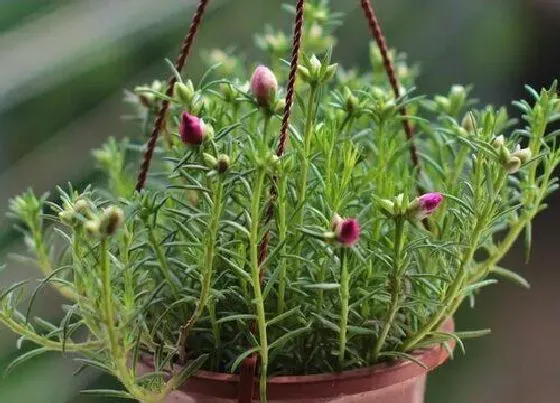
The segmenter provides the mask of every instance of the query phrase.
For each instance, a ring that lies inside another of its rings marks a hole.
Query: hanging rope
[[[304,18],[304,10],[305,0],[297,0],[296,13],[294,26],[292,50],[290,69],[285,100],[285,105],[276,156],[280,157],[284,154],[288,137],[289,124],[293,103],[298,62],[301,45],[301,41]],[[243,361],[240,367],[240,379],[239,386],[238,403],[251,403],[254,391],[257,363],[257,355],[254,353]],[[267,229],[259,246],[259,257],[258,257],[260,285],[262,286],[264,279],[264,268],[262,265],[268,256],[269,238],[269,230]],[[273,178],[273,183],[269,191],[269,199],[267,205],[263,223],[266,227],[274,217],[274,207],[277,195],[275,186],[276,178]],[[253,321],[250,328],[251,333],[256,333],[256,325]]]
[[[371,33],[377,44],[380,51],[389,81],[396,98],[400,98],[400,86],[396,75],[394,66],[391,59],[390,59],[386,40],[370,0],[361,0],[361,5],[367,20]],[[407,115],[406,107],[403,106],[398,110],[403,119],[403,124],[406,135],[410,145],[410,156],[414,167],[419,170],[419,161],[416,147],[413,140],[414,132]]]
[[[140,191],[144,188],[148,172],[158,137],[164,125],[165,117],[170,103],[168,99],[173,97],[174,87],[177,81],[177,77],[173,74],[168,81],[166,93],[166,99],[163,100],[160,108],[156,116],[152,132],[147,144],[145,155],[138,174],[136,186],[136,191]],[[175,69],[179,72],[181,72],[186,62],[206,8],[210,0],[200,0],[198,7],[194,15],[189,29],[182,43],[181,50],[175,62]]]

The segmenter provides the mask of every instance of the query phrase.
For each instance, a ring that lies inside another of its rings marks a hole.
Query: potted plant
[[[287,37],[270,29],[256,40],[267,55],[269,67],[245,63],[219,50],[208,53],[209,68],[197,85],[180,75],[208,1],[201,1],[168,85],[158,82],[128,94],[141,119],[156,122],[145,150],[133,141],[111,141],[93,154],[108,176],[107,186],[59,189],[56,199],[28,192],[11,200],[9,209],[44,275],[21,311],[27,282],[13,284],[0,293],[0,322],[37,348],[20,355],[6,370],[49,350],[79,354],[79,362],[111,373],[122,383],[124,391],[85,391],[146,402],[176,401],[215,402],[285,401],[422,402],[426,373],[445,361],[457,343],[488,331],[455,332],[451,318],[462,302],[503,277],[527,287],[525,279],[497,265],[521,233],[530,241],[532,219],[546,207],[545,198],[559,186],[553,172],[560,159],[555,133],[546,126],[560,116],[556,85],[538,92],[528,88],[531,100],[512,103],[523,112],[524,128],[516,129],[505,108],[475,108],[467,88],[455,84],[447,95],[429,98],[412,95],[415,70],[408,67],[403,56],[388,51],[370,2],[361,2],[376,43],[370,48],[371,69],[362,74],[331,64],[332,30],[339,16],[330,12],[325,1],[287,7],[295,16],[291,63],[281,63],[290,47]],[[49,284],[67,298],[59,324],[31,316],[38,289]],[[138,150],[146,153],[136,180]]]

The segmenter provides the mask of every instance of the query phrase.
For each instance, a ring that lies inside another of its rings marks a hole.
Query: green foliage
[[[453,86],[448,94],[431,100],[410,96],[415,72],[393,53],[399,72],[406,73],[400,98],[395,99],[383,74],[379,53],[371,50],[372,70],[364,73],[345,71],[331,63],[332,17],[323,3],[310,10],[290,129],[288,151],[279,158],[275,155],[283,108],[278,98],[274,108],[259,108],[246,83],[252,73],[241,60],[223,52],[208,52],[209,70],[197,85],[186,80],[174,99],[157,149],[148,188],[139,194],[131,192],[136,172],[126,161],[139,150],[133,143],[112,141],[93,153],[108,176],[108,189],[59,190],[60,203],[51,203],[29,191],[10,203],[11,215],[22,223],[27,243],[45,276],[38,286],[50,283],[68,298],[60,325],[19,313],[25,283],[17,283],[0,293],[0,320],[17,334],[41,347],[24,355],[12,365],[47,351],[81,352],[82,363],[113,373],[128,391],[89,391],[157,403],[200,367],[215,371],[236,371],[241,361],[254,352],[260,356],[261,396],[266,399],[266,377],[272,374],[307,374],[365,367],[385,359],[417,359],[409,353],[420,347],[481,335],[487,331],[450,334],[439,332],[440,326],[465,300],[496,281],[488,277],[497,275],[527,286],[521,277],[496,265],[545,205],[544,199],[559,186],[552,173],[560,161],[556,132],[549,132],[546,126],[560,117],[560,106],[555,85],[538,93],[528,88],[532,100],[514,103],[522,110],[526,128],[514,130],[505,109],[473,109],[468,87]],[[202,118],[215,129],[214,137],[195,147],[185,147],[180,138],[181,115],[185,110]],[[141,121],[149,121],[166,90],[156,83],[129,94]],[[258,39],[278,77],[288,76],[280,58],[288,56],[283,36],[270,30]],[[420,167],[412,166],[399,112],[405,106],[415,127]],[[357,243],[343,240],[339,214],[356,219],[362,229]],[[443,193],[445,200],[436,211],[427,211],[416,189]],[[153,356],[155,371],[149,376],[136,374],[135,363],[146,352]],[[169,379],[163,375],[179,357],[189,363]],[[258,247],[269,230],[269,253],[263,261]],[[266,222],[271,200],[274,204],[272,221]],[[77,341],[85,329],[88,339]],[[527,148],[515,147],[525,141]]]

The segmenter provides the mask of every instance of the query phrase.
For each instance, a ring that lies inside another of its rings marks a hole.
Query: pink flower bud
[[[251,78],[250,83],[251,92],[255,97],[259,106],[264,107],[268,107],[271,101],[275,98],[278,87],[278,83],[276,77],[272,71],[263,65],[259,65],[255,70]]]
[[[359,223],[356,219],[350,218],[346,219],[342,219],[337,215],[335,215],[335,219],[333,220],[334,230],[335,235],[337,240],[347,247],[351,247],[359,240],[361,229]]]
[[[443,195],[440,193],[434,192],[436,193],[427,193],[418,197],[417,199],[413,201],[409,207],[409,212],[418,220],[422,220],[431,215],[437,208],[443,200]]]
[[[202,119],[192,115],[185,111],[182,116],[181,123],[179,129],[181,138],[184,143],[190,145],[201,145],[205,137],[204,123]]]

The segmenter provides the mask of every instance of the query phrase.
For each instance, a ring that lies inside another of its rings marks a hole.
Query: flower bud
[[[323,81],[329,81],[333,79],[336,73],[338,66],[337,62],[328,66],[323,77]]]
[[[436,210],[443,200],[443,194],[435,192],[433,193],[427,193],[420,196],[410,203],[407,210],[407,214],[408,216],[417,220],[422,220],[426,218],[432,214]]]
[[[317,58],[315,54],[313,54],[310,59],[310,72],[313,77],[318,77],[320,71],[322,67],[322,65],[321,61]]]
[[[94,220],[89,220],[84,223],[84,231],[86,235],[87,236],[91,238],[99,238],[100,236],[100,221],[96,219]]]
[[[395,214],[395,203],[389,200],[385,199],[382,199],[378,201],[381,211],[386,215],[392,218]]]
[[[264,107],[269,107],[272,101],[276,98],[276,94],[278,90],[278,83],[276,77],[272,71],[263,65],[259,65],[255,70],[251,78],[250,83],[251,92],[256,99],[259,106]]]
[[[519,171],[520,167],[521,167],[522,163],[520,158],[515,156],[510,156],[508,160],[504,165],[504,167],[507,171],[509,174],[513,174]]]
[[[206,166],[209,168],[214,169],[217,167],[218,162],[216,158],[210,154],[206,153],[202,153],[202,158],[205,165]]]
[[[498,148],[504,146],[505,142],[504,136],[503,135],[499,135],[493,139],[491,145],[496,148]]]
[[[331,227],[333,231],[341,224],[343,220],[339,214],[337,213],[335,213],[332,218],[331,221]]]
[[[359,223],[356,219],[351,218],[343,219],[337,214],[335,214],[332,221],[334,234],[336,239],[346,247],[350,247],[354,246],[359,239],[361,231]]]
[[[474,132],[476,126],[476,122],[472,113],[467,113],[462,120],[461,124],[462,128],[466,130],[467,133],[471,133]]]
[[[513,157],[516,157],[520,159],[522,165],[528,162],[532,157],[532,153],[530,149],[528,148],[523,148],[522,150],[518,144],[516,151],[510,155]]]
[[[124,215],[123,211],[119,207],[112,206],[105,209],[99,223],[99,231],[103,237],[114,235],[119,228],[123,225],[124,221]]]
[[[174,89],[174,93],[176,97],[184,106],[189,106],[194,96],[194,88],[191,80],[188,80],[186,83],[178,82],[175,85]]]
[[[205,125],[202,119],[192,115],[185,111],[182,116],[181,123],[179,129],[180,135],[182,140],[184,144],[191,145],[199,145],[203,142],[207,135],[205,128]]]
[[[278,99],[274,108],[274,112],[277,114],[281,114],[284,110],[286,105],[286,103],[285,99]]]
[[[230,158],[228,155],[224,154],[220,154],[218,157],[217,162],[217,171],[220,173],[224,173],[229,169],[230,165]]]

